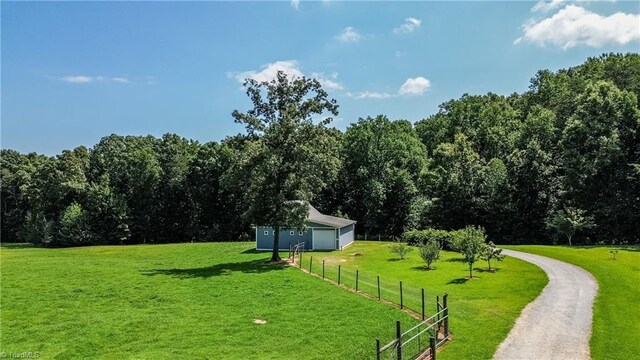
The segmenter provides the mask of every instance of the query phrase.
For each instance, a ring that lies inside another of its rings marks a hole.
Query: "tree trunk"
[[[572,237],[570,234],[568,237],[569,246],[573,245],[572,244]]]
[[[490,260],[486,260],[488,261],[488,270],[491,271],[492,269],[491,270],[491,265]]]
[[[273,227],[274,231],[274,236],[273,247],[272,256],[270,260],[270,262],[281,262],[281,259],[279,253],[279,238],[280,226],[277,225]]]
[[[473,264],[471,263],[469,263],[469,267],[470,277],[468,278],[472,279],[473,278],[472,273],[472,268]]]

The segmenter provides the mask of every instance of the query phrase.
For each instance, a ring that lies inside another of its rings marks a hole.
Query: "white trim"
[[[256,225],[255,230],[255,240],[256,244],[255,246],[257,250],[258,247],[258,228]]]

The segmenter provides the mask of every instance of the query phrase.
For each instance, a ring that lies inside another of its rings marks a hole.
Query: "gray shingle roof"
[[[344,218],[337,217],[328,215],[325,215],[321,213],[311,205],[309,203],[309,212],[308,221],[325,225],[330,226],[341,228],[356,223],[356,221]]]

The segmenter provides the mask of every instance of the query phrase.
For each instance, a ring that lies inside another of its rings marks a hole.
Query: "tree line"
[[[252,223],[278,223],[277,214],[268,212],[269,204],[287,204],[286,200],[304,199],[313,203],[320,211],[357,220],[357,232],[398,236],[411,229],[457,230],[472,225],[484,227],[489,239],[499,243],[557,243],[567,238],[576,243],[638,243],[640,231],[640,60],[639,54],[609,54],[587,60],[584,64],[555,72],[541,70],[532,78],[528,92],[503,96],[491,93],[484,95],[466,95],[443,103],[437,113],[414,124],[404,120],[391,120],[383,115],[361,118],[344,132],[328,127],[328,121],[317,124],[307,120],[324,110],[337,115],[338,107],[315,82],[298,82],[288,87],[286,76],[270,84],[248,83],[247,93],[254,104],[253,111],[232,113],[235,119],[247,126],[247,132],[216,142],[201,143],[168,133],[162,137],[108,135],[91,148],[81,146],[52,157],[3,149],[0,157],[1,205],[1,234],[3,242],[31,242],[45,246],[72,246],[102,244],[134,244],[203,241],[234,241],[253,237]],[[279,172],[308,174],[314,183],[302,183],[303,177],[279,178]],[[260,96],[263,89],[272,89],[280,98]],[[314,90],[317,96],[309,101],[304,97]],[[302,116],[305,121],[297,122],[294,117]]]

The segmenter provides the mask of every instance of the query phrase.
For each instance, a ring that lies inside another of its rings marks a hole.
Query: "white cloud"
[[[277,75],[278,71],[282,71],[290,78],[300,78],[306,76],[300,68],[299,63],[295,60],[285,60],[263,65],[261,71],[247,71],[236,73],[227,73],[228,77],[235,78],[238,82],[243,83],[247,79],[252,79],[258,82],[267,82],[275,79]],[[334,73],[327,77],[324,73],[315,72],[306,77],[317,79],[325,90],[340,90],[344,88],[337,80],[338,74]]]
[[[300,0],[291,0],[290,2],[291,6],[295,8],[297,10],[298,10],[300,2]]]
[[[531,10],[533,12],[547,12],[555,9],[561,6],[565,0],[553,0],[547,1],[543,0],[536,3]]]
[[[514,41],[514,45],[525,41],[541,46],[549,44],[566,49],[581,45],[586,45],[592,47],[600,47],[606,44],[616,44],[623,45],[640,38],[640,14],[629,14],[620,12],[607,16],[603,16],[574,5],[569,5],[552,16],[536,22],[532,22],[523,26],[524,35]]]
[[[383,99],[388,98],[393,96],[393,95],[386,92],[377,92],[363,91],[365,92],[361,92],[353,93],[349,92],[348,91],[347,96],[356,99],[363,99],[368,98],[379,99]]]
[[[420,76],[415,78],[408,78],[400,88],[398,93],[401,95],[422,95],[431,85],[430,80]]]
[[[353,27],[347,27],[343,29],[343,30],[340,34],[336,36],[336,40],[337,39],[343,42],[355,42],[359,41],[362,37]]]
[[[402,52],[398,50],[395,52],[395,56],[398,58],[403,57],[407,54],[403,52]]]
[[[76,76],[65,76],[59,79],[62,81],[72,83],[88,83],[93,82],[94,78],[90,76],[78,75]]]
[[[337,81],[337,73],[333,73],[330,77],[326,77],[323,73],[313,73],[312,72],[311,77],[317,79],[320,83],[324,89],[331,90],[342,90],[343,86],[339,83]]]
[[[122,83],[128,83],[132,82],[128,79],[124,77],[115,77],[111,78],[111,81]]]
[[[398,27],[394,29],[393,28],[393,32],[397,34],[404,33],[410,33],[414,31],[418,28],[420,27],[422,21],[420,19],[412,18],[414,17],[410,17],[405,19],[405,22]]]
[[[288,60],[284,61],[278,61],[264,65],[262,67],[262,71],[247,71],[234,74],[229,74],[241,83],[248,79],[252,79],[258,82],[270,81],[276,78],[278,71],[282,71],[289,77],[303,77],[304,75],[299,68],[298,62],[294,60]]]

